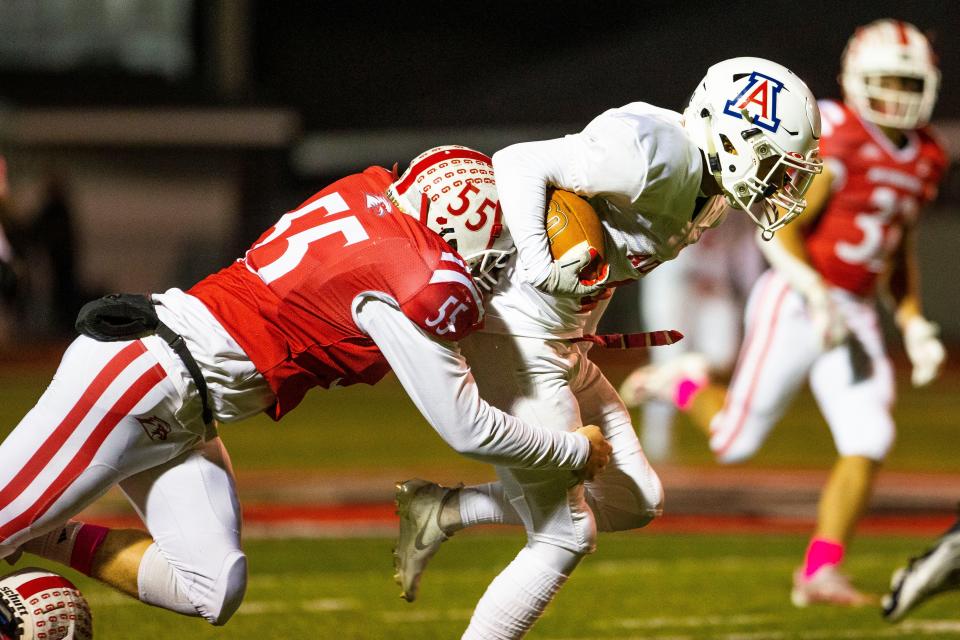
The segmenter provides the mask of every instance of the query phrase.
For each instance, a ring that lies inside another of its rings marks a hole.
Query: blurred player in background
[[[627,409],[599,369],[588,358],[582,337],[594,332],[615,286],[636,280],[699,239],[703,231],[720,223],[728,204],[745,211],[770,234],[802,211],[804,190],[821,166],[816,152],[820,126],[816,102],[805,85],[786,68],[760,58],[737,58],[713,65],[694,93],[684,115],[640,102],[604,112],[581,132],[558,139],[514,145],[494,154],[498,191],[518,255],[489,299],[485,329],[462,343],[477,379],[492,404],[546,428],[572,430],[584,423],[598,424],[613,447],[612,463],[594,481],[583,484],[572,473],[497,466],[498,482],[452,490],[424,481],[410,481],[399,486],[400,536],[397,549],[398,578],[406,598],[413,601],[425,564],[452,532],[473,525],[493,523],[524,525],[528,543],[489,586],[475,609],[463,638],[520,638],[531,628],[583,557],[594,550],[597,532],[642,528],[661,512],[662,488],[641,449]],[[546,193],[550,185],[588,197],[603,224],[607,273],[595,269],[590,283],[580,273],[597,258],[588,249],[571,261],[555,261],[549,248],[545,216]]]
[[[766,266],[754,238],[756,226],[745,216],[733,215],[713,231],[644,278],[639,302],[642,319],[646,327],[668,327],[679,330],[685,336],[681,342],[651,350],[650,357],[653,363],[664,363],[688,352],[697,352],[704,356],[712,377],[729,379],[741,340],[742,312],[748,293]],[[647,458],[652,461],[666,460],[671,457],[673,444],[673,424],[677,410],[672,402],[652,399],[643,404],[641,418],[641,442]],[[631,381],[628,375],[623,388],[632,389]]]
[[[912,24],[881,19],[857,30],[844,51],[841,79],[845,102],[822,101],[824,170],[808,191],[808,213],[761,247],[772,267],[754,286],[746,312],[746,336],[729,390],[709,383],[702,359],[692,354],[647,370],[630,393],[671,398],[709,433],[711,447],[720,462],[735,463],[753,456],[807,378],[833,435],[839,456],[820,498],[817,526],[803,563],[794,576],[792,599],[797,606],[820,603],[857,606],[873,600],[855,589],[838,570],[857,523],[868,502],[877,470],[893,444],[895,430],[891,415],[895,385],[875,306],[885,288],[893,299],[895,320],[913,368],[911,379],[915,386],[927,385],[937,376],[945,356],[936,326],[922,315],[916,254],[916,223],[920,207],[934,198],[946,164],[945,153],[927,126],[934,105],[940,77],[929,42]]]
[[[474,276],[488,286],[513,247],[501,226],[490,158],[460,146],[429,151],[415,159],[404,181],[429,173],[429,180],[410,185],[378,166],[333,183],[281,218],[238,261],[184,292],[176,288],[152,297],[110,296],[85,307],[77,324],[85,334],[70,345],[48,390],[0,447],[0,557],[26,551],[73,567],[147,603],[223,625],[239,606],[246,588],[246,559],[240,547],[240,513],[231,466],[213,422],[233,422],[263,411],[276,421],[299,404],[309,388],[377,383],[391,368],[430,424],[459,453],[484,461],[526,468],[561,469],[589,478],[607,462],[610,448],[596,427],[571,430],[529,425],[484,403],[455,341],[479,327],[484,311]],[[69,519],[115,484],[120,486],[150,531],[109,529]],[[393,187],[410,187],[410,194],[446,215],[442,237],[398,210],[387,193]],[[318,444],[350,433],[318,436]]]
[[[897,622],[919,605],[935,595],[950,591],[960,591],[960,518],[946,531],[936,544],[921,555],[910,559],[907,565],[896,570],[891,578],[891,589],[883,598],[883,615],[888,622]]]

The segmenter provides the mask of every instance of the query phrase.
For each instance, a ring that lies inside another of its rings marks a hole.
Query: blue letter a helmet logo
[[[773,78],[757,72],[752,72],[749,76],[747,84],[734,99],[726,101],[724,113],[737,118],[743,119],[742,111],[747,110],[752,118],[752,123],[771,132],[776,132],[780,124],[780,120],[777,115],[777,101],[778,95],[783,86],[782,82]]]

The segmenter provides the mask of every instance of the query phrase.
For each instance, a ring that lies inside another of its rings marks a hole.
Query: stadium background
[[[0,149],[9,163],[11,195],[3,220],[23,260],[18,300],[0,307],[0,426],[11,429],[43,390],[70,335],[58,318],[98,293],[184,287],[233,259],[269,224],[330,180],[373,163],[392,166],[437,143],[462,143],[490,152],[510,143],[576,131],[603,109],[639,100],[678,109],[710,63],[736,54],[769,57],[793,69],[819,97],[836,96],[840,52],[854,27],[883,16],[910,20],[932,35],[944,77],[935,119],[957,158],[960,148],[960,8],[943,2],[723,2],[694,7],[656,3],[421,3],[156,0],[0,0]],[[448,482],[489,479],[489,468],[460,459],[433,435],[392,379],[377,387],[313,393],[308,403],[278,425],[262,417],[222,430],[237,470],[252,558],[251,593],[238,619],[221,632],[119,599],[81,580],[96,609],[99,638],[151,637],[149,630],[181,630],[185,637],[453,637],[487,582],[522,541],[508,531],[452,542],[415,612],[396,603],[389,565],[392,481],[418,474]],[[674,460],[659,467],[666,486],[668,516],[644,533],[612,537],[594,565],[586,565],[532,636],[544,638],[603,637],[720,637],[738,630],[761,639],[791,629],[818,629],[822,638],[890,635],[874,615],[805,614],[786,609],[787,578],[805,543],[820,483],[834,456],[828,434],[808,395],[802,397],[755,461],[732,470],[714,467],[699,436],[684,425]],[[898,366],[900,439],[870,509],[865,538],[852,548],[853,567],[878,591],[895,563],[945,526],[960,492],[957,426],[960,342],[955,241],[960,235],[960,173],[954,167],[921,229],[927,315],[941,324],[952,355],[949,372],[928,391],[910,390],[900,343],[890,348]],[[54,183],[61,186],[76,234],[73,294],[57,296],[55,260],[35,224]],[[958,637],[960,626],[947,603],[925,613],[938,627],[901,628],[897,637]],[[606,627],[569,612],[596,588],[614,603]],[[609,329],[637,329],[636,296],[623,290],[604,321]],[[136,522],[119,495],[111,493],[88,515],[117,525]],[[597,354],[615,383],[644,356],[633,352]],[[266,621],[278,612],[292,616],[319,636],[282,632]],[[279,591],[300,594],[294,604],[280,604]],[[702,566],[713,562],[715,581],[704,580]]]

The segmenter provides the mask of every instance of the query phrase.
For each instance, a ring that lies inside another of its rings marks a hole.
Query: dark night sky
[[[816,96],[837,96],[836,77],[844,44],[855,27],[882,16],[909,20],[935,37],[944,79],[936,118],[960,118],[960,40],[954,36],[960,24],[960,5],[954,2],[926,1],[829,2],[822,0],[771,2],[733,0],[688,9],[702,3],[602,3],[568,2],[467,3],[426,1],[384,7],[380,2],[320,3],[254,3],[255,84],[257,100],[300,107],[308,130],[357,127],[490,125],[584,122],[604,109],[638,100],[678,109],[711,62],[739,55],[765,56],[789,67],[808,82]]]

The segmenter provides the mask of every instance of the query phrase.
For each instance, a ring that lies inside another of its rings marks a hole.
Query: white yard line
[[[960,637],[960,620],[949,619],[947,620],[911,620],[895,626],[886,626],[874,629],[847,629],[837,628],[826,630],[806,631],[788,631],[764,630],[737,632],[715,632],[710,635],[711,640],[782,640],[786,638],[802,640],[854,640],[882,638],[894,638],[921,635],[955,635]],[[671,618],[651,618],[646,625],[637,624],[638,619],[623,619],[611,621],[613,625],[625,628],[654,628],[668,626],[681,626],[690,627],[744,624],[753,624],[758,620],[768,621],[773,616],[731,616],[726,618],[718,616]],[[634,636],[616,636],[618,640],[697,640],[702,635],[653,635],[646,634]],[[610,636],[582,636],[576,636],[551,638],[550,640],[609,640]]]

